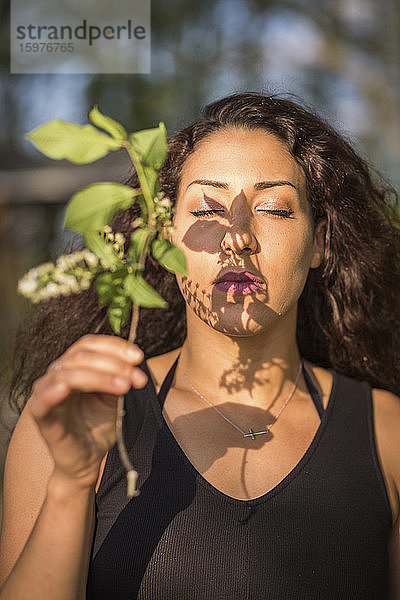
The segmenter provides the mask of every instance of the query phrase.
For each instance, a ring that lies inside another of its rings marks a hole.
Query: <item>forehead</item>
[[[189,183],[189,179],[204,178],[226,182],[231,186],[237,184],[243,186],[247,182],[252,184],[256,181],[283,179],[291,181],[300,189],[305,186],[305,177],[302,170],[290,153],[285,143],[273,134],[261,129],[248,129],[236,127],[226,127],[210,134],[198,143],[194,150],[188,157],[184,163],[181,176],[181,191]]]

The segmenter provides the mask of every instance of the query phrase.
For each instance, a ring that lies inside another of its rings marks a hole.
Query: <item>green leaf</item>
[[[159,190],[159,188],[158,171],[153,168],[154,167],[144,166],[143,168],[145,176],[147,181],[148,187],[150,192],[153,197],[156,195]]]
[[[112,274],[108,272],[101,275],[97,277],[95,284],[95,288],[98,295],[99,303],[101,305],[109,304],[114,296],[115,290],[115,286],[113,281]]]
[[[83,233],[102,230],[105,225],[109,224],[114,216],[119,210],[128,208],[133,202],[136,195],[140,194],[140,190],[134,189],[128,186],[116,183],[96,183],[80,190],[73,195],[67,207],[63,226],[74,230]]]
[[[92,232],[86,232],[84,235],[85,244],[91,251],[95,253],[102,262],[105,267],[114,271],[119,268],[124,264],[121,259],[112,248],[112,242],[106,242],[99,232],[96,231]]]
[[[107,313],[112,327],[114,331],[117,335],[120,335],[121,329],[127,322],[130,314],[131,308],[131,301],[123,292],[115,296],[114,296],[108,308]]]
[[[140,306],[151,308],[164,308],[168,306],[164,299],[145,281],[140,273],[130,274],[125,278],[123,285],[130,297],[132,301]]]
[[[115,333],[120,334],[122,328],[128,320],[131,309],[131,300],[122,286],[122,284],[126,276],[127,272],[125,267],[116,272],[112,273],[106,273],[99,276],[96,280],[96,290],[98,294],[100,305],[109,304],[107,312],[111,325]]]
[[[145,243],[146,243],[147,237],[152,233],[148,230],[143,228],[138,228],[132,233],[131,238],[131,243],[128,252],[129,257],[133,263],[138,263]]]
[[[152,242],[152,253],[154,258],[166,269],[171,272],[187,275],[186,258],[183,251],[164,238],[158,238]]]
[[[166,158],[168,150],[166,131],[164,123],[160,123],[158,128],[154,128],[140,131],[130,135],[129,139],[134,150],[143,166],[151,167],[154,169],[159,170],[163,164]]]
[[[115,272],[109,272],[99,275],[96,279],[95,286],[98,296],[100,305],[109,304],[114,296],[120,295],[122,292],[122,284],[127,274],[127,270],[125,266],[124,267]]]
[[[91,125],[86,125],[82,126],[61,120],[53,120],[35,129],[26,135],[40,151],[47,156],[54,159],[67,159],[76,164],[86,164],[94,161],[121,147],[120,142],[101,132]]]
[[[142,220],[146,223],[148,222],[148,211],[146,202],[142,193],[140,193],[137,197],[136,201],[137,201],[140,207],[141,211],[141,216]]]
[[[89,118],[93,124],[109,133],[115,140],[122,141],[127,139],[127,133],[123,126],[119,123],[113,119],[101,113],[96,104],[89,113]]]

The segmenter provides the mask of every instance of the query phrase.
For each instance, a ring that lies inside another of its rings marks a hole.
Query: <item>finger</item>
[[[135,372],[139,369],[130,363],[117,357],[95,351],[89,350],[81,347],[70,353],[65,355],[50,365],[49,369],[54,371],[59,371],[63,368],[86,368],[123,377],[130,381],[135,382]]]
[[[147,382],[147,375],[139,368],[134,369],[130,379],[113,374],[96,371],[92,369],[79,368],[69,369],[64,367],[58,371],[54,371],[38,379],[33,386],[33,393],[31,399],[34,405],[39,405],[43,407],[39,410],[46,412],[50,406],[62,402],[73,391],[101,393],[115,395],[126,394],[132,385],[136,388],[142,388]]]
[[[46,416],[50,408],[58,404],[60,404],[67,398],[70,393],[68,385],[62,381],[53,379],[50,381],[44,377],[36,381],[33,387],[33,392],[27,404],[28,407],[35,418],[39,419]]]
[[[75,390],[71,389],[71,381],[68,381],[68,376],[65,380],[62,376],[58,378],[43,377],[35,381],[33,388],[33,392],[27,404],[34,417],[39,419],[47,416],[50,410],[58,405],[62,405],[64,401],[72,397],[77,394],[79,395],[82,390]],[[115,403],[118,397],[122,392],[118,392],[119,386],[117,385],[113,391],[108,393],[98,389],[91,393],[102,398],[104,402],[111,406]],[[86,389],[91,388],[87,384]],[[97,388],[102,387],[97,384]],[[129,384],[126,385],[129,389]]]
[[[48,411],[57,404],[60,404],[73,392],[108,394],[116,396],[126,393],[132,385],[131,381],[111,374],[96,372],[90,369],[70,369],[64,368],[58,373],[49,375],[40,382],[35,388],[30,402],[31,410],[35,417],[42,418],[47,415]],[[135,387],[143,387],[143,382],[146,377],[144,373],[138,369],[134,384]]]
[[[143,360],[144,356],[143,351],[135,344],[133,344],[117,336],[98,334],[88,334],[82,337],[69,348],[66,353],[72,353],[78,348],[85,348],[89,350],[100,352],[112,355],[129,362],[133,364],[138,364]]]
[[[95,371],[91,368],[73,368],[63,367],[59,372],[49,375],[49,378],[54,380],[54,385],[60,381],[65,383],[71,391],[75,390],[83,392],[94,392],[116,394],[126,393],[133,384],[136,387],[143,387],[147,381],[147,377],[140,368],[133,369],[130,379],[117,374]]]

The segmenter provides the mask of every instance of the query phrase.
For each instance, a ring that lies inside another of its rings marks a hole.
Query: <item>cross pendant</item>
[[[244,434],[243,433],[243,437],[248,438],[246,437],[251,437],[252,440],[255,440],[255,436],[266,434],[270,433],[268,427],[267,429],[262,431],[258,431],[254,432],[251,428],[249,428],[249,432]]]

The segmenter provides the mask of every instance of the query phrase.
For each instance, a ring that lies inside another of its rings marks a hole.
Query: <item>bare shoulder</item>
[[[393,512],[394,520],[399,517],[400,475],[400,398],[394,394],[386,390],[375,388],[372,391],[375,435],[377,448]]]
[[[30,412],[28,402],[17,423],[8,448],[4,474],[3,499],[3,519],[0,552],[2,559],[1,572],[8,571],[21,551],[32,529],[44,500],[48,481],[53,468],[53,462],[46,445]],[[7,552],[2,551],[7,547]]]
[[[176,359],[178,355],[182,348],[180,347],[167,353],[150,358],[146,362],[155,387],[157,393],[169,369],[173,363]]]

